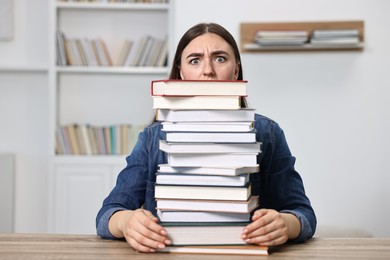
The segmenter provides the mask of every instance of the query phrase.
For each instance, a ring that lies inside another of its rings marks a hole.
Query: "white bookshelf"
[[[44,65],[0,65],[0,72],[15,73],[25,73],[23,72],[30,73],[47,73],[48,71],[48,67]]]
[[[150,95],[150,81],[157,79],[166,79],[169,72],[169,67],[113,66],[58,66],[56,60],[56,33],[59,29],[68,37],[83,38],[103,38],[112,59],[118,56],[122,44],[125,39],[131,39],[135,45],[142,36],[149,35],[161,39],[168,36],[168,50],[170,50],[170,29],[171,3],[93,3],[59,2],[51,0],[49,10],[49,87],[50,125],[49,148],[50,154],[48,231],[54,233],[95,233],[95,217],[102,202],[114,185],[117,174],[125,167],[125,155],[64,155],[56,153],[56,144],[55,135],[59,126],[69,124],[88,124],[97,126],[123,124],[141,125],[149,122],[153,117],[152,102]]]

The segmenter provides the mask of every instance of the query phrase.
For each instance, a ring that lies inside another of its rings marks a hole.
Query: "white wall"
[[[0,153],[11,153],[16,155],[15,162],[16,182],[14,231],[19,232],[42,232],[46,230],[46,196],[48,164],[48,137],[49,132],[48,111],[48,88],[47,71],[41,70],[31,70],[31,66],[42,68],[47,67],[48,57],[47,49],[48,45],[48,0],[14,0],[14,38],[10,41],[0,41]],[[9,71],[9,67],[16,68],[16,71]]]
[[[284,129],[293,154],[297,157],[297,168],[303,177],[307,192],[318,215],[319,227],[318,235],[355,235],[390,236],[390,230],[385,228],[390,215],[390,188],[389,166],[386,162],[387,148],[390,144],[390,116],[390,80],[388,76],[390,61],[389,34],[386,26],[390,23],[390,2],[386,0],[315,0],[242,0],[179,0],[174,3],[173,38],[177,41],[186,29],[198,22],[217,22],[225,26],[239,40],[239,22],[340,20],[359,19],[365,20],[366,46],[364,52],[271,53],[265,54],[243,55],[244,73],[250,84],[250,102],[259,112],[276,120]],[[15,231],[20,232],[46,232],[46,188],[48,141],[48,90],[47,73],[4,72],[0,72],[0,152],[15,153],[17,178]],[[15,0],[15,36],[12,42],[0,42],[0,67],[13,64],[37,64],[47,66],[48,18],[48,0]]]
[[[296,168],[302,174],[307,192],[317,213],[318,221],[318,236],[339,235],[357,235],[390,236],[390,229],[385,227],[390,215],[390,167],[387,161],[390,127],[390,81],[389,77],[390,59],[390,37],[387,26],[390,22],[390,1],[382,0],[373,1],[365,0],[293,0],[244,0],[239,2],[234,0],[199,0],[195,1],[181,0],[175,2],[173,23],[176,42],[185,30],[199,22],[216,22],[222,24],[239,40],[239,22],[355,20],[364,20],[366,45],[363,52],[268,53],[264,54],[243,54],[244,77],[249,81],[249,100],[258,112],[276,120],[285,131],[291,150],[297,158]]]

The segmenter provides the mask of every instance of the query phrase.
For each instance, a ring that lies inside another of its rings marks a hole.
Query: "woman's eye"
[[[215,58],[215,61],[221,63],[221,62],[225,62],[226,60],[226,58],[221,56],[219,56]]]
[[[199,63],[199,59],[192,59],[191,61],[190,59],[190,64],[195,65]]]

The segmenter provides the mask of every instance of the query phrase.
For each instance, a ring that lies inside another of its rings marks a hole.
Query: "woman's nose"
[[[212,61],[207,61],[204,63],[203,74],[206,76],[213,76],[214,74],[214,70],[213,66]]]

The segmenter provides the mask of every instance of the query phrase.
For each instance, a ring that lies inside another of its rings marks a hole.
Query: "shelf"
[[[0,72],[22,73],[46,73],[48,72],[48,68],[47,66],[29,65],[0,65]]]
[[[299,45],[295,46],[292,45],[288,46],[261,46],[255,43],[248,43],[244,45],[243,49],[245,50],[244,52],[264,52],[287,51],[323,51],[338,50],[342,51],[355,50],[361,50],[364,48],[364,44],[362,43],[350,45],[342,44],[344,45],[325,46],[327,47],[321,46],[314,46],[310,44]]]
[[[56,163],[62,163],[64,164],[69,163],[73,164],[74,163],[84,163],[105,164],[124,164],[126,163],[125,159],[127,155],[55,155],[57,156],[52,156],[52,161]]]
[[[141,74],[145,75],[162,74],[166,75],[170,72],[168,67],[99,67],[77,66],[58,67],[56,67],[57,72],[62,73],[75,74],[79,73],[102,74]]]
[[[74,3],[58,2],[55,6],[59,9],[87,9],[94,10],[92,9],[99,10],[97,9],[106,10],[138,10],[136,11],[145,10],[151,10],[160,11],[158,10],[164,11],[169,9],[169,4],[165,3]]]
[[[289,22],[267,23],[242,23],[240,27],[240,44],[241,52],[245,53],[266,52],[295,51],[331,51],[362,50],[364,47],[364,21],[324,21],[322,22]],[[255,35],[259,31],[307,31],[310,38],[314,30],[333,30],[337,29],[357,29],[359,34],[358,36],[359,42],[358,44],[342,44],[315,46],[309,43],[298,45],[262,46],[254,42]]]

